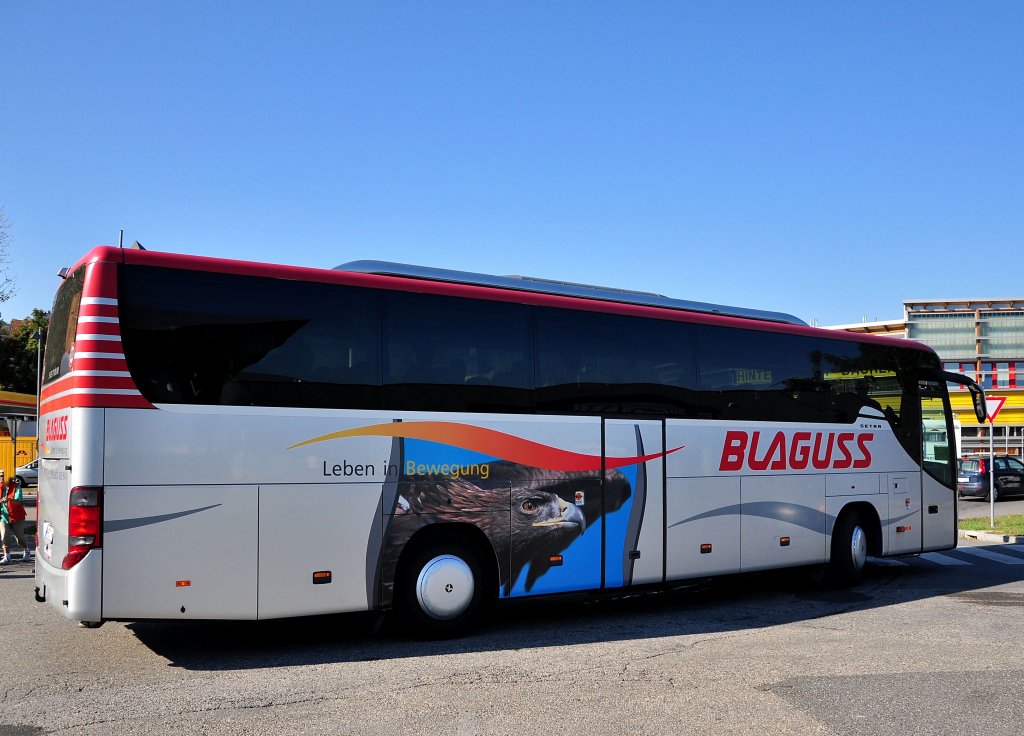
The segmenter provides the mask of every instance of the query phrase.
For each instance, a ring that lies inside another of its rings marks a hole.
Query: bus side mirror
[[[942,380],[948,383],[953,383],[967,387],[970,392],[975,413],[979,423],[984,424],[987,419],[987,407],[983,388],[975,381],[962,374],[942,371],[936,371],[938,380]]]
[[[985,397],[983,389],[975,383],[968,385],[971,396],[976,416],[979,423],[984,424],[987,418],[987,409]]]

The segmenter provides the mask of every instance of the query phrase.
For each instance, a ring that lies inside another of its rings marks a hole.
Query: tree
[[[41,333],[43,343],[47,332],[49,317],[47,313],[40,309],[34,309],[31,316],[19,323],[6,339],[0,339],[0,389],[24,393],[35,394],[37,389],[38,342],[34,337],[37,331]]]
[[[8,252],[8,245],[10,240],[9,223],[6,218],[4,210],[0,207],[0,275],[2,275],[2,280],[0,280],[0,303],[4,302],[11,298],[15,293],[15,280],[9,273],[6,267],[10,262],[10,258]]]

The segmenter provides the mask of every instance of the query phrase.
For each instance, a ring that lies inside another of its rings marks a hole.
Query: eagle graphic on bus
[[[575,498],[579,488],[597,483],[594,474],[585,472],[551,472],[503,461],[489,463],[493,488],[483,488],[468,479],[432,478],[399,483],[401,490],[388,529],[383,557],[385,587],[384,598],[389,600],[399,557],[409,539],[424,527],[438,523],[475,525],[492,543],[498,566],[498,582],[503,596],[508,597],[522,574],[526,571],[524,591],[529,594],[539,578],[548,573],[561,555],[601,517],[601,505],[596,497],[590,504],[576,505]],[[613,470],[605,474],[605,513],[611,513],[621,508],[630,499],[632,488],[623,473]]]

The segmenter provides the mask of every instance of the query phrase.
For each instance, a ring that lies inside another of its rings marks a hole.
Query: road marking
[[[933,552],[920,555],[920,558],[940,565],[959,566],[971,566],[973,563],[969,561],[963,560],[938,553]]]
[[[1015,565],[1024,565],[1024,559],[1004,554],[995,553],[984,549],[973,547],[959,547],[956,551],[977,556],[986,559],[1004,564]]]
[[[872,565],[881,567],[886,566],[909,566],[909,563],[901,560],[886,558],[871,558],[870,561]]]

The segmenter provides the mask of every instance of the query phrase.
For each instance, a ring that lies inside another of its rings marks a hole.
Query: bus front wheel
[[[833,530],[830,569],[831,577],[838,583],[848,585],[855,584],[862,579],[867,557],[868,545],[868,537],[865,525],[860,514],[853,511],[841,515]]]
[[[481,610],[485,593],[479,558],[471,547],[459,540],[429,542],[413,550],[408,560],[404,561],[398,583],[398,603],[403,619],[411,628],[411,634],[427,638],[445,638],[461,634],[475,622]]]

